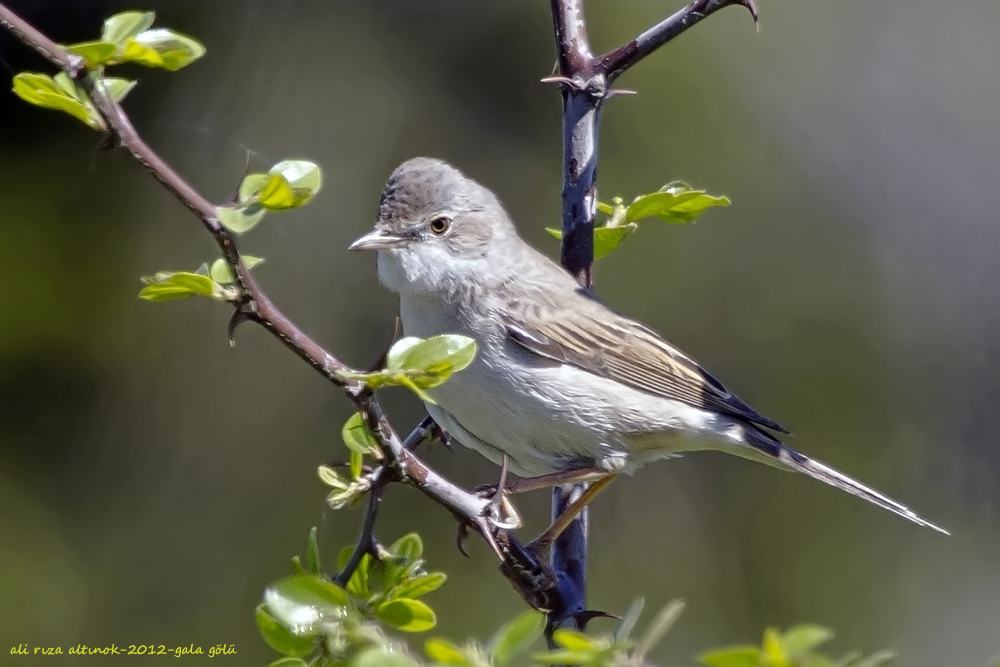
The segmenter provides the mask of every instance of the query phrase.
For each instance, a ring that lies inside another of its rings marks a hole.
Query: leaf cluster
[[[621,197],[614,197],[611,204],[598,202],[597,209],[607,217],[595,223],[594,238],[594,260],[600,259],[616,249],[638,229],[638,222],[647,218],[658,218],[669,223],[680,224],[693,222],[706,208],[731,205],[728,197],[711,195],[702,190],[698,190],[681,181],[673,181],[656,192],[640,195],[627,206]],[[554,227],[545,230],[558,239],[562,239],[562,232]]]
[[[167,28],[152,28],[155,17],[153,12],[128,11],[114,15],[105,21],[100,39],[64,46],[67,51],[82,58],[87,68],[101,75],[90,74],[95,89],[115,103],[121,102],[137,83],[127,79],[103,76],[103,67],[129,63],[174,70],[182,68],[204,55],[206,49],[197,40]],[[106,129],[104,120],[80,86],[64,72],[54,75],[26,72],[15,75],[13,89],[16,94],[30,104],[67,113],[96,130]]]

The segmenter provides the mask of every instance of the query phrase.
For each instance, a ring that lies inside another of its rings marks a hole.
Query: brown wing
[[[783,427],[763,416],[726,389],[720,382],[696,363],[649,328],[615,312],[591,295],[580,291],[581,300],[574,300],[579,308],[557,309],[548,303],[546,308],[522,308],[523,303],[511,303],[510,316],[504,323],[510,339],[534,354],[577,367],[599,376],[609,378],[644,392],[745,420],[772,430],[788,433]]]

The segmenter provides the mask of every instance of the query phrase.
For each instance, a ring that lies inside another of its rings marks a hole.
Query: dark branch
[[[719,10],[729,6],[737,5],[745,7],[751,14],[756,25],[758,18],[757,9],[753,0],[696,0],[690,4],[629,42],[598,58],[597,69],[605,74],[610,83],[632,66],[697,23]]]
[[[583,0],[551,0],[553,20],[557,50],[559,71],[564,76],[578,74],[586,70],[592,58],[583,11]]]
[[[588,39],[582,0],[551,0],[558,72],[542,81],[559,83],[563,101],[562,126],[562,230],[561,259],[563,267],[584,287],[593,287],[593,243],[597,197],[597,169],[599,120],[603,102],[614,93],[610,85],[623,72],[692,26],[726,6],[741,5],[749,9],[756,23],[757,13],[752,0],[695,0],[686,7],[617,49],[598,57],[592,55]],[[587,514],[585,510],[557,539],[551,551],[555,587],[548,596],[550,612],[546,630],[549,637],[555,628],[572,624],[583,631],[587,619],[594,615],[585,609]],[[552,496],[553,522],[585,485],[554,487]]]
[[[511,582],[520,590],[531,584],[529,576],[538,571],[538,563],[499,526],[509,521],[496,513],[489,500],[468,492],[448,481],[424,464],[398,436],[389,423],[372,391],[346,374],[359,372],[341,361],[298,327],[270,300],[244,265],[233,235],[220,224],[214,206],[155,152],[139,135],[120,106],[103,91],[99,76],[86,70],[82,59],[68,52],[0,3],[0,24],[71,77],[87,95],[102,119],[110,144],[126,153],[165,187],[201,221],[234,272],[240,295],[231,302],[236,310],[230,325],[230,337],[240,321],[254,321],[274,335],[287,347],[344,392],[365,418],[367,425],[381,446],[385,459],[373,478],[369,505],[358,553],[374,547],[373,529],[382,493],[386,484],[397,481],[413,486],[468,524],[475,526],[487,542],[494,546],[497,542],[517,547],[502,550],[505,566],[522,578]],[[426,430],[419,427],[410,436],[424,438]]]

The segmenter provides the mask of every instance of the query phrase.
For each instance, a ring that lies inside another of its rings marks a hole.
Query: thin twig
[[[373,492],[396,480],[413,486],[468,524],[474,525],[487,542],[494,546],[499,538],[505,544],[518,543],[496,524],[504,523],[489,500],[468,492],[453,484],[424,464],[400,439],[389,423],[372,391],[346,374],[358,372],[341,361],[298,327],[269,299],[243,263],[234,236],[219,223],[215,207],[151,148],[140,136],[120,106],[104,93],[98,74],[85,70],[82,59],[67,51],[0,3],[0,24],[71,77],[87,95],[100,116],[112,145],[126,153],[165,187],[202,222],[234,273],[239,294],[232,304],[236,310],[230,325],[230,338],[236,325],[244,321],[255,322],[277,337],[283,344],[345,393],[360,412],[386,455]],[[504,551],[504,560],[513,559],[516,571],[531,573],[538,569],[538,564],[528,555],[522,556],[516,549]],[[370,541],[380,498],[380,491],[373,493],[362,539]],[[524,583],[515,581],[515,587]]]
[[[687,6],[632,40],[598,58],[595,66],[608,77],[608,82],[612,81],[632,66],[697,23],[723,8],[736,5],[745,7],[750,13],[756,26],[758,19],[758,13],[754,0],[696,0]]]

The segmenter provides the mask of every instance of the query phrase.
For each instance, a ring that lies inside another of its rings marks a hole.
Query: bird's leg
[[[509,495],[527,492],[563,484],[589,482],[608,476],[609,472],[605,468],[587,467],[553,473],[527,478],[509,478],[506,483],[506,493]],[[486,498],[493,497],[497,491],[497,485],[487,484],[476,487],[472,492]]]
[[[547,554],[552,544],[583,510],[608,484],[615,479],[618,475],[605,472],[603,476],[592,483],[583,493],[580,497],[570,504],[558,518],[544,531],[528,545],[529,549],[540,554]]]
[[[528,478],[515,478],[510,480],[507,485],[507,491],[511,494],[522,493],[563,484],[587,482],[598,480],[612,475],[605,468],[595,467],[588,467],[564,471]]]

